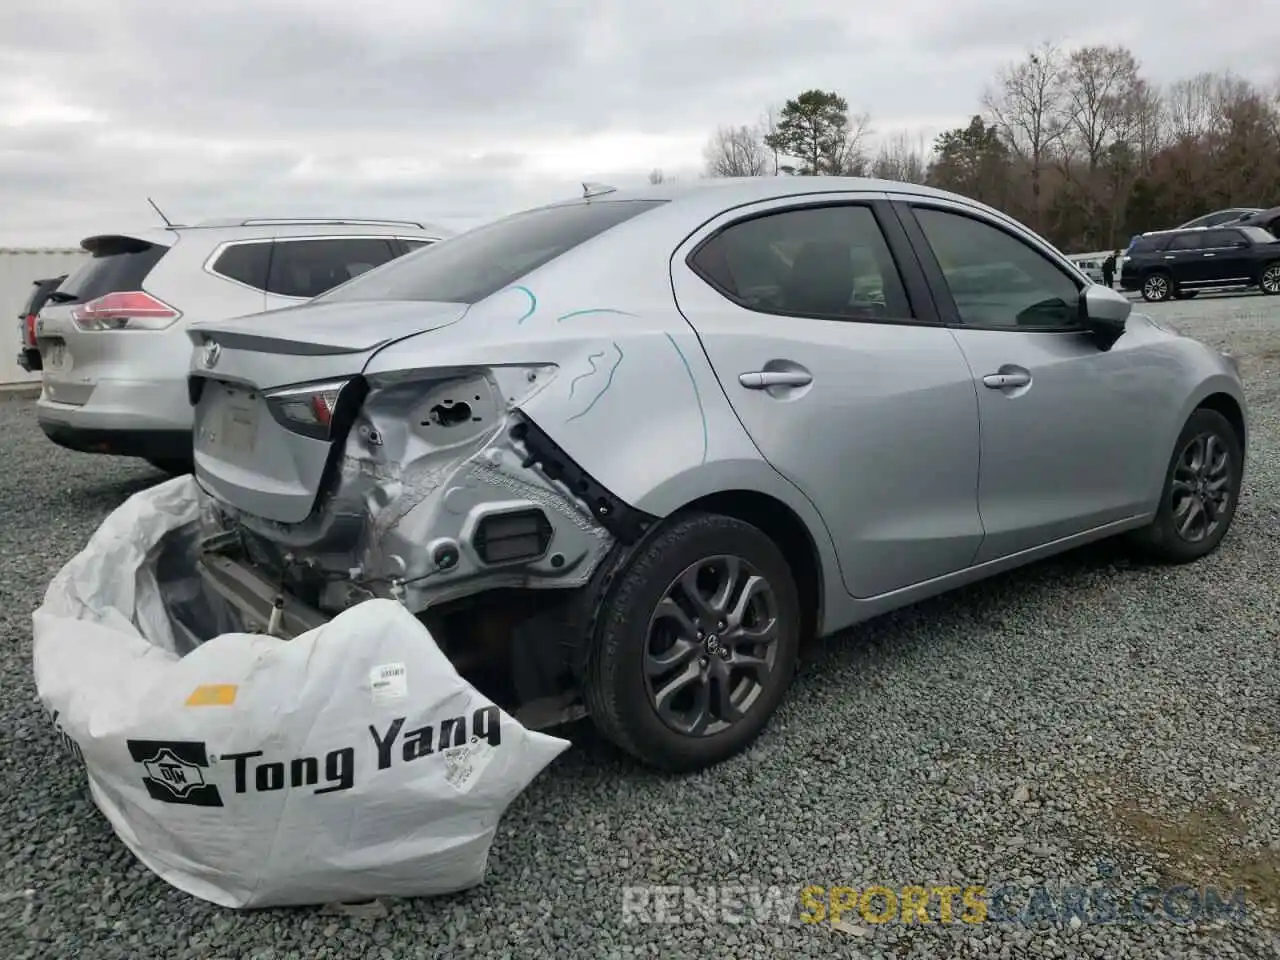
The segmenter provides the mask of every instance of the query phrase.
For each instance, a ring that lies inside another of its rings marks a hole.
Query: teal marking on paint
[[[702,424],[702,431],[703,449],[701,462],[705,464],[708,452],[709,438],[705,412],[697,383],[689,362],[674,339],[668,332],[665,335],[679,356],[688,375],[698,407]]]
[[[594,314],[608,314],[633,317],[637,316],[636,314],[620,310],[608,308],[593,308],[574,311],[563,315],[557,318],[557,323],[575,317]]]
[[[575,377],[571,382],[569,394],[569,399],[572,399],[578,383],[582,380],[598,373],[598,368],[595,361],[605,356],[605,352],[600,352],[589,355],[588,360],[591,367],[589,371]]]
[[[535,295],[531,290],[524,286],[515,286],[510,289],[518,290],[526,294],[530,300],[530,304],[524,315],[519,318],[516,325],[521,325],[534,314],[537,308],[537,299]]]
[[[612,345],[618,355],[609,372],[606,382],[601,390],[582,411],[566,419],[566,423],[578,419],[587,414],[611,387],[616,372],[624,357],[624,353],[615,341]]]

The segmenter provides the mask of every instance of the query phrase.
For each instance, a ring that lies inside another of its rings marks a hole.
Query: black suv
[[[36,322],[40,311],[51,295],[66,278],[66,274],[58,277],[33,281],[33,289],[18,317],[21,346],[18,356],[18,362],[21,368],[29,372],[40,372],[42,368],[42,357],[38,348],[36,333]]]
[[[1148,302],[1188,298],[1203,290],[1257,286],[1266,294],[1280,294],[1280,240],[1259,226],[1231,226],[1168,231],[1144,235],[1137,239],[1125,260],[1120,278],[1122,290],[1139,290]]]

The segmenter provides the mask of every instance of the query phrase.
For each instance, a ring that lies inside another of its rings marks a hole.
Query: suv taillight
[[[38,314],[32,313],[25,316],[23,329],[24,339],[24,345],[34,349],[37,345],[36,327]]]
[[[80,329],[88,331],[132,330],[160,330],[168,327],[181,316],[180,312],[157,298],[143,291],[109,293],[83,304],[73,307],[71,311],[72,319]]]

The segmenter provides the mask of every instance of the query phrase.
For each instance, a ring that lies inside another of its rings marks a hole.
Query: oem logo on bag
[[[198,741],[166,741],[128,740],[127,745],[131,758],[143,768],[143,784],[152,798],[161,802],[211,807],[223,807],[222,797],[216,785],[207,781],[204,772],[210,766],[205,743]]]

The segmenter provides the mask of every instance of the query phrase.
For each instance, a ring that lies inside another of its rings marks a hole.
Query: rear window
[[[1266,229],[1256,226],[1249,226],[1241,228],[1237,231],[1256,243],[1272,243],[1276,242],[1276,237]]]
[[[326,301],[376,300],[403,300],[476,303],[597,235],[666,201],[586,201],[524,212],[416,251],[364,277],[359,277],[318,299]]]
[[[162,244],[153,244],[135,238],[112,237],[97,239],[91,243],[91,259],[68,276],[57,289],[58,301],[63,303],[88,301],[112,292],[140,290],[148,274],[170,248]]]

